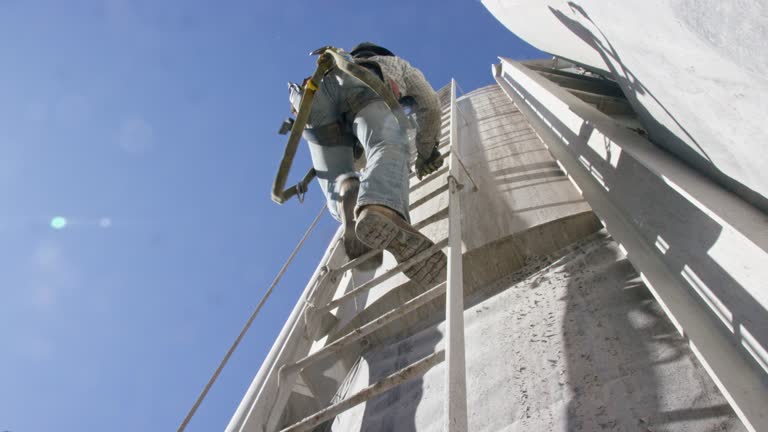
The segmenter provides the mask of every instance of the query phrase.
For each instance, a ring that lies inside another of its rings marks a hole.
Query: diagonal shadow
[[[651,141],[673,155],[687,165],[704,174],[733,193],[765,212],[768,212],[768,199],[727,174],[714,164],[704,149],[675,116],[637,77],[622,60],[619,54],[606,36],[592,20],[584,9],[573,2],[567,3],[571,9],[582,16],[592,24],[603,39],[598,38],[594,33],[580,22],[569,17],[562,11],[548,6],[551,13],[566,27],[600,55],[621,87],[630,103],[648,132]],[[646,95],[653,99],[682,132],[698,151],[695,150],[676,134],[654,117],[639,99],[639,95]]]
[[[732,348],[741,352],[745,358],[752,358],[742,344],[741,325],[747,327],[761,348],[768,346],[768,311],[708,253],[723,232],[720,223],[678,193],[670,190],[662,177],[645,175],[643,187],[638,189],[635,180],[639,174],[647,169],[632,157],[623,157],[611,163],[589,146],[588,142],[595,128],[585,121],[577,133],[522,87],[515,87],[520,94],[553,130],[553,135],[568,143],[567,148],[573,156],[588,161],[592,169],[598,172],[607,189],[608,200],[621,204],[623,213],[628,215],[644,227],[653,227],[653,231],[643,230],[648,242],[652,244],[660,237],[668,245],[664,260],[671,273],[675,275],[684,286],[691,286],[686,277],[695,279],[731,314],[727,324],[733,331],[724,325],[719,329],[732,343]],[[693,290],[698,288],[690,287],[691,295],[712,313],[717,313]],[[760,366],[753,362],[752,367],[759,371]],[[765,379],[768,386],[768,377],[761,373]],[[627,200],[628,195],[636,198]]]

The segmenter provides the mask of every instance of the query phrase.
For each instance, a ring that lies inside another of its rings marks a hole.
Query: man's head
[[[353,57],[358,58],[367,58],[375,56],[394,56],[396,55],[387,49],[377,45],[370,42],[364,42],[357,45],[352,49],[350,53]]]

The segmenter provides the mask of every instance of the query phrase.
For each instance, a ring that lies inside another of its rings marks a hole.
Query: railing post
[[[450,152],[448,181],[449,185],[449,207],[448,211],[449,227],[449,249],[447,273],[446,310],[446,365],[445,430],[449,432],[466,432],[468,428],[467,416],[466,375],[463,312],[464,314],[461,217],[460,204],[460,185],[457,180],[458,174],[458,155],[459,151],[457,126],[456,83],[453,79],[451,85],[450,118]]]

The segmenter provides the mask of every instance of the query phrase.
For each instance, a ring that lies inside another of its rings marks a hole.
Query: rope
[[[311,224],[280,270],[269,288],[260,301],[237,337],[198,397],[196,401],[182,422],[177,431],[177,432],[183,432],[194,415],[231,356],[250,327],[262,307],[306,240],[317,224],[326,209],[325,203]]]

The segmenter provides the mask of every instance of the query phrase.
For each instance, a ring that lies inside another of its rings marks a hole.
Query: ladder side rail
[[[467,415],[465,346],[464,339],[464,306],[461,221],[460,194],[461,187],[457,179],[459,171],[458,155],[459,151],[456,94],[456,82],[452,79],[451,86],[450,115],[450,134],[451,156],[449,160],[449,209],[448,213],[449,227],[449,250],[447,270],[446,313],[446,353],[445,420],[444,430],[451,432],[466,432],[468,428]]]
[[[227,432],[238,432],[252,429],[268,407],[278,395],[279,391],[276,387],[278,373],[281,366],[293,360],[299,348],[305,346],[307,353],[310,346],[303,342],[304,334],[301,328],[305,326],[303,318],[308,304],[318,297],[325,297],[333,294],[328,289],[339,280],[328,270],[332,265],[343,259],[344,252],[340,242],[342,231],[341,227],[336,233],[330,245],[304,291],[294,307],[284,326],[247,391],[226,429]]]

